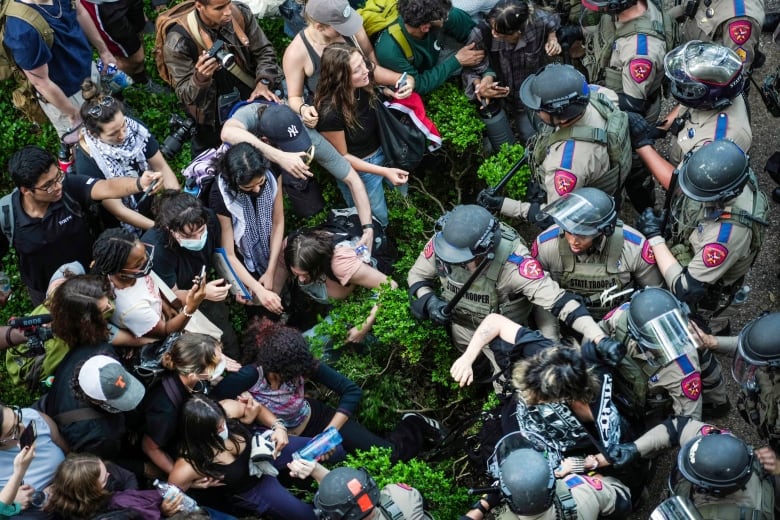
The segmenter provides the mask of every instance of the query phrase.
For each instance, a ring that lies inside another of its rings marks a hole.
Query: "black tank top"
[[[223,481],[227,489],[231,490],[235,494],[241,493],[250,489],[256,485],[257,480],[249,475],[249,463],[250,451],[249,443],[245,442],[243,450],[234,461],[228,464],[217,464],[219,470],[224,474]]]

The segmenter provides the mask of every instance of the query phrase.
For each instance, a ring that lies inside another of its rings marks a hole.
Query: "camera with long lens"
[[[225,46],[225,42],[221,40],[217,40],[207,52],[208,56],[216,59],[220,63],[222,67],[227,69],[235,63],[235,57]]]
[[[165,139],[160,149],[161,153],[169,160],[180,152],[185,141],[189,140],[195,132],[196,128],[196,122],[191,118],[184,118],[176,114],[172,114],[169,121],[169,126],[171,130],[171,134]]]
[[[761,86],[761,96],[769,112],[775,117],[780,117],[780,71],[776,71],[775,74],[772,74],[765,77],[762,85]]]
[[[42,326],[51,322],[52,318],[50,314],[42,314],[40,315],[28,316],[16,318],[11,318],[8,323],[10,327],[18,329],[23,332],[27,340],[27,351],[19,353],[24,357],[36,357],[45,353],[44,342],[54,337],[51,328]]]

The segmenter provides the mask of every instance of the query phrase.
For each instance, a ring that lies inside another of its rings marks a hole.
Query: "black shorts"
[[[91,3],[87,0],[81,0],[82,4],[86,9],[94,22],[103,40],[111,53],[117,56],[128,57],[137,52],[142,47],[142,40],[139,35],[143,30],[145,23],[143,8],[143,0],[120,0],[98,4]]]

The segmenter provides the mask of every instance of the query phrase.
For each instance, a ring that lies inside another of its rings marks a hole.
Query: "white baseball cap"
[[[143,398],[145,393],[145,389],[141,382],[123,368],[117,360],[105,355],[97,355],[88,359],[81,367],[78,378],[79,385],[86,395],[93,399],[105,402],[109,405],[123,412],[135,409]]]

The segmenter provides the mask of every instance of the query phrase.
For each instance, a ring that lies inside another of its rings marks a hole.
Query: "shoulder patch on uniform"
[[[730,38],[738,45],[742,45],[748,41],[752,34],[752,24],[747,20],[739,20],[731,22],[728,26],[728,33]]]
[[[610,310],[603,318],[603,320],[607,320],[611,318],[617,311],[625,311],[629,308],[630,302],[625,302],[625,303],[621,305]]]
[[[649,243],[650,242],[645,241],[642,248],[641,255],[642,259],[649,264],[656,264],[656,259],[652,248]]]
[[[554,226],[538,235],[537,240],[540,244],[558,237],[560,234],[560,229],[558,226]]]
[[[637,58],[630,60],[628,65],[631,78],[637,83],[640,84],[649,79],[653,68],[653,64],[651,60],[644,58]]]
[[[531,257],[525,257],[522,262],[518,266],[518,273],[523,277],[532,280],[540,279],[544,277],[544,271],[539,261]]]
[[[423,253],[425,258],[428,259],[434,254],[434,240],[435,239],[431,238],[424,248]]]
[[[684,396],[693,401],[698,400],[701,394],[701,376],[699,372],[694,372],[685,377],[681,382],[681,391]]]
[[[696,371],[695,367],[691,362],[687,354],[684,354],[675,360],[681,371],[683,375],[687,375],[692,373]]]
[[[511,253],[507,259],[507,261],[513,263],[517,265],[521,264],[525,258],[525,256],[517,254],[518,253]]]
[[[570,476],[567,476],[565,481],[566,485],[569,489],[572,489],[583,484],[587,484],[599,492],[603,487],[601,479],[595,477],[591,477],[584,475],[575,474]]]
[[[578,179],[573,173],[565,170],[559,169],[555,171],[553,180],[556,193],[560,196],[567,194],[575,189]]]
[[[721,265],[725,260],[728,254],[728,249],[720,243],[707,243],[702,250],[702,260],[705,266],[711,268]]]
[[[642,240],[641,236],[623,227],[623,239],[637,245],[641,244]]]

